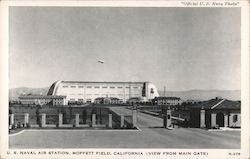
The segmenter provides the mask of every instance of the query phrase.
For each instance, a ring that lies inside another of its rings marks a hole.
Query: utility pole
[[[165,95],[166,91],[166,86],[164,86],[164,97],[166,97],[166,93]]]
[[[129,101],[131,97],[131,81],[129,81]]]

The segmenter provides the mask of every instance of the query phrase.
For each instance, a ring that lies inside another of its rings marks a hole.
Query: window
[[[233,122],[237,122],[238,120],[238,115],[234,115],[233,118]]]
[[[69,86],[72,88],[76,88],[76,86]]]
[[[84,86],[78,86],[78,88],[84,88]]]

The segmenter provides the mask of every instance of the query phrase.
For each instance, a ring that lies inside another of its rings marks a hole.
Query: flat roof
[[[66,98],[66,96],[59,96],[45,95],[23,95],[19,96],[19,99],[57,99]]]
[[[160,99],[173,100],[180,100],[182,98],[176,97],[157,97],[154,99],[159,99],[162,100]]]

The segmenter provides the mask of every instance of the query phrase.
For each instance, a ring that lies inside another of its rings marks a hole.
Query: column
[[[58,125],[60,128],[63,124],[63,114],[59,113],[59,121]]]
[[[96,114],[92,114],[92,126],[96,125]]]
[[[163,123],[163,127],[166,128],[167,128],[167,113],[166,108],[162,106],[162,111]]]
[[[14,123],[14,114],[10,114],[10,125],[13,125]]]
[[[171,127],[172,122],[171,121],[171,109],[170,111],[168,108],[167,113],[166,126],[169,127]]]
[[[216,113],[211,113],[211,127],[215,127],[216,125]]]
[[[133,127],[136,127],[137,125],[137,110],[132,110],[132,117]]]
[[[79,127],[79,114],[75,114],[75,127]]]
[[[24,122],[26,128],[29,123],[29,114],[27,113],[25,113]]]
[[[224,127],[228,127],[228,114],[225,113],[224,116]]]
[[[239,126],[241,126],[241,114],[239,112],[238,117]]]
[[[46,127],[46,114],[44,112],[42,115],[42,125],[40,126],[45,127]]]
[[[233,115],[235,114],[231,113],[229,116],[229,127],[233,127],[234,123],[233,125]]]
[[[205,128],[206,127],[205,122],[205,110],[200,110],[200,126],[201,128]]]
[[[119,116],[121,117],[121,121],[120,124],[121,128],[124,127],[124,115]]]
[[[109,122],[108,127],[111,128],[112,128],[112,114],[109,114]]]

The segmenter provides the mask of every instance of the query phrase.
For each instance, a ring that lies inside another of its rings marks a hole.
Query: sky
[[[48,87],[57,80],[98,81],[152,81],[160,91],[165,86],[167,90],[183,91],[193,89],[240,90],[241,71],[240,24],[241,17],[239,8],[168,8],[160,7],[156,8],[150,7],[146,8],[138,7],[123,8],[103,7],[11,7],[9,18],[9,39],[9,84],[10,88],[23,87],[37,88],[42,87]],[[98,63],[98,59],[106,61],[102,64]]]

